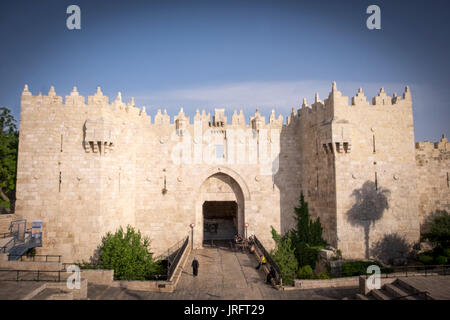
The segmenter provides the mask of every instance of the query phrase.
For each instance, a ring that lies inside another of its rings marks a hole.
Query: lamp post
[[[195,223],[191,223],[190,225],[191,229],[191,247],[193,250],[193,243],[194,245],[193,238],[193,232],[195,225]]]
[[[247,223],[246,221],[244,225],[245,231],[245,239],[247,239],[247,229],[249,225],[248,221]]]

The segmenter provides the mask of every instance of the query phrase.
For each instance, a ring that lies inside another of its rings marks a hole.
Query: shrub
[[[435,216],[431,222],[429,231],[423,235],[423,238],[431,241],[442,247],[447,247],[450,242],[450,214],[446,211],[441,211]]]
[[[445,248],[443,251],[443,255],[449,258],[450,258],[450,248]]]
[[[448,258],[444,256],[439,256],[435,259],[436,261],[436,263],[440,265],[444,265],[447,264]]]
[[[317,275],[317,279],[330,279],[330,277],[327,273],[323,272],[322,272]]]
[[[425,264],[431,264],[433,261],[433,257],[428,255],[422,254],[423,255],[419,255],[419,261]]]
[[[165,273],[160,262],[154,262],[152,255],[149,251],[150,247],[150,240],[146,237],[142,237],[141,233],[128,225],[125,233],[121,227],[114,234],[108,233],[103,239],[99,251],[98,265],[94,268],[113,269],[115,279],[122,280],[145,280],[150,279],[152,275]]]
[[[296,271],[298,267],[298,263],[295,257],[294,252],[295,250],[292,244],[290,237],[281,237],[272,226],[272,236],[276,244],[276,248],[270,252],[271,257],[280,268],[281,276],[284,284],[288,285],[292,285],[295,278]]]
[[[299,279],[313,279],[314,277],[313,271],[311,267],[312,266],[307,265],[302,267],[298,270],[297,277]]]
[[[29,249],[26,253],[26,256],[29,258],[33,258],[36,254],[36,249],[34,248]]]
[[[303,242],[301,242],[296,244],[295,251],[295,255],[297,260],[300,267],[308,265],[315,269],[316,262],[319,251],[324,247],[312,247],[307,244]]]

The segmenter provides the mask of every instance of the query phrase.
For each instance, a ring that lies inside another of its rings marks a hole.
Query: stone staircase
[[[393,282],[384,284],[380,289],[374,289],[370,291],[367,295],[360,294],[356,294],[356,299],[359,300],[428,300],[432,298],[430,296],[415,288],[400,278]]]

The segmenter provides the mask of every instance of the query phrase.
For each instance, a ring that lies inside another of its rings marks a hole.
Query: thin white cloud
[[[261,82],[249,82],[235,83],[212,86],[203,86],[140,94],[135,95],[137,101],[152,108],[165,108],[176,113],[176,108],[183,107],[188,110],[198,108],[212,109],[216,107],[231,109],[243,109],[248,112],[254,112],[255,108],[259,108],[263,112],[269,112],[273,108],[282,113],[289,113],[292,107],[298,108],[305,96],[310,104],[313,100],[316,91],[322,100],[326,99],[331,89],[331,81],[312,81]],[[376,95],[380,87],[384,87],[391,96],[393,92],[402,95],[405,84],[393,83],[363,83],[343,82],[337,84],[339,90],[350,98],[355,95],[359,87],[362,87],[369,101]]]

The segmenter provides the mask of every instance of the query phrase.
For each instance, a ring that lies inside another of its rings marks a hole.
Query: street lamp
[[[195,225],[195,224],[193,221],[190,225],[191,229],[191,247],[193,250],[193,232]]]
[[[248,221],[247,223],[246,221],[244,225],[245,231],[245,239],[247,239],[247,229],[249,225]]]

